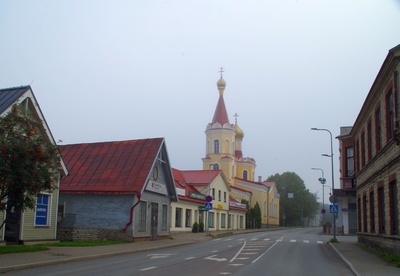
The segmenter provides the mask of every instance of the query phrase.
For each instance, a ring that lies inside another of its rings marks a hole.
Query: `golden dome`
[[[235,123],[235,128],[236,136],[234,136],[238,139],[243,139],[244,135],[244,133],[242,129],[236,124]]]
[[[218,80],[217,85],[218,89],[225,89],[226,85],[226,82],[225,81],[222,77]]]

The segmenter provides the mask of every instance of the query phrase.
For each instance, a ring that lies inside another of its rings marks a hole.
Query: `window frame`
[[[35,215],[34,222],[34,226],[37,227],[47,227],[51,225],[51,212],[52,194],[48,193],[39,193],[36,198]],[[40,199],[43,199],[46,198],[48,203],[44,203],[43,200],[40,201]],[[44,215],[45,222],[41,224],[41,219],[42,221]],[[42,208],[45,208],[45,211],[42,210]]]

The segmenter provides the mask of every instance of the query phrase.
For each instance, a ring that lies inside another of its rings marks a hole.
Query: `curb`
[[[334,243],[329,243],[329,244],[337,253],[341,258],[349,267],[356,276],[361,276],[358,272],[354,267],[351,262],[348,261],[336,248],[333,244]]]

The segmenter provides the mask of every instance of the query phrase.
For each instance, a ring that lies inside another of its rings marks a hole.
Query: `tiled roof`
[[[19,86],[21,87],[8,88],[4,89],[0,89],[0,114],[2,113],[8,108],[15,103],[18,99],[20,97],[28,90],[30,89],[30,86]]]
[[[61,180],[60,192],[71,193],[110,193],[129,194],[141,192],[160,149],[164,142],[164,138],[154,138],[150,139],[146,139],[112,142],[90,143],[69,145],[61,146],[61,153],[69,169],[70,175]]]
[[[213,181],[215,177],[219,175],[221,172],[221,170],[189,170],[187,171],[182,171],[183,176],[186,183],[194,185],[207,185]]]
[[[218,123],[219,123],[223,126],[226,123],[230,124],[229,123],[229,119],[227,113],[227,112],[224,101],[223,95],[220,95],[219,98],[214,115],[213,119],[211,124]]]

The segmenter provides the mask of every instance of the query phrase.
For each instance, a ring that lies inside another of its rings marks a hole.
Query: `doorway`
[[[158,203],[154,203],[154,201],[151,205],[151,240],[157,240],[158,238]]]

